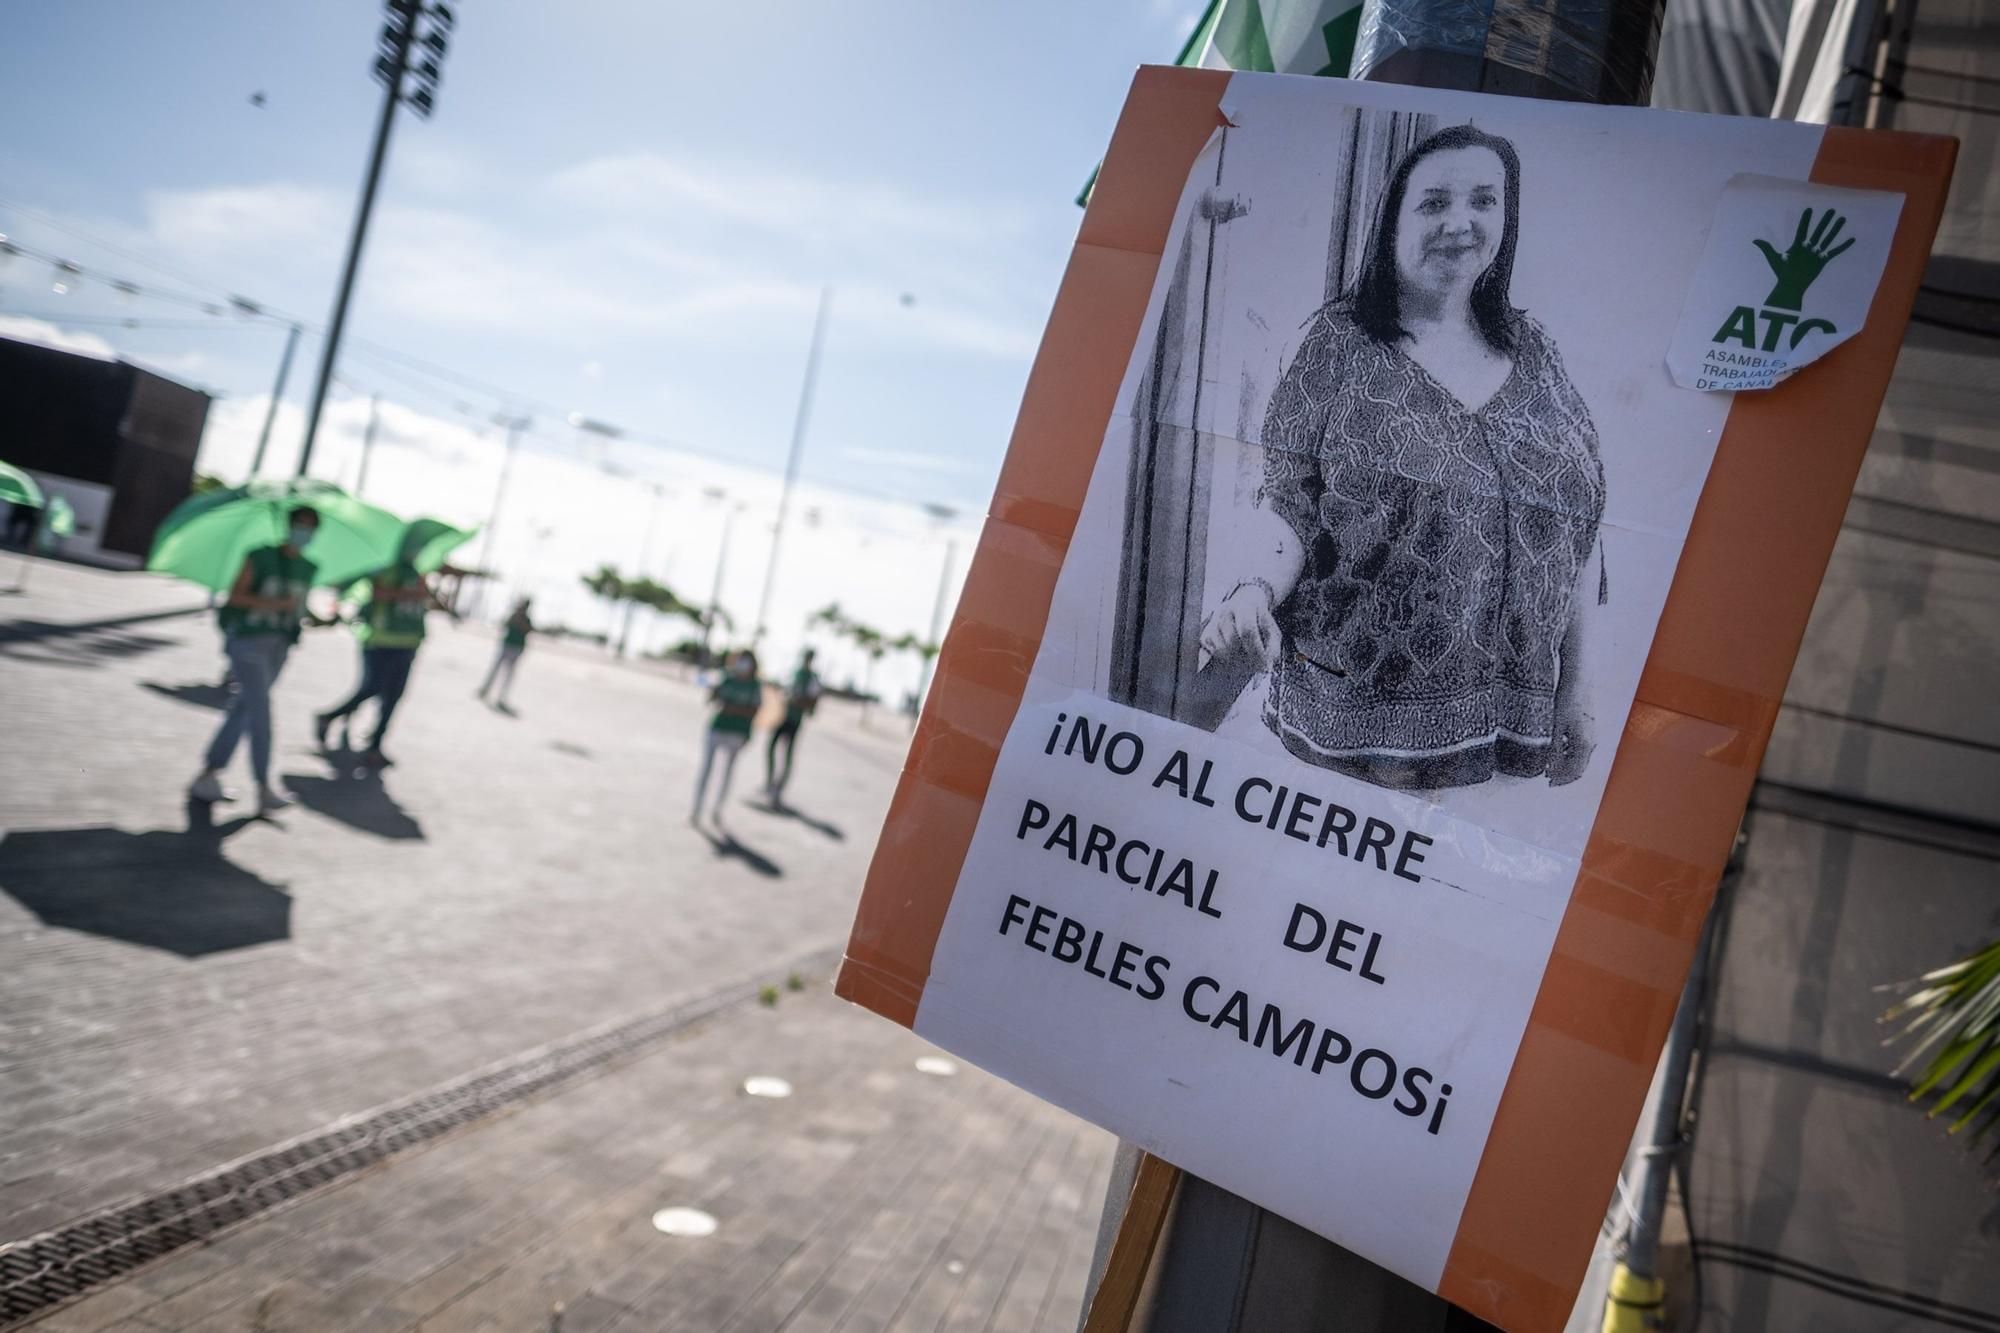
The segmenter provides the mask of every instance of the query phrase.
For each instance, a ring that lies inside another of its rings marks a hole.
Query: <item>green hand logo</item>
[[[1804,294],[1829,262],[1851,247],[1856,239],[1851,237],[1836,246],[1835,242],[1846,221],[1829,207],[1814,227],[1812,210],[1809,206],[1801,215],[1792,245],[1781,255],[1767,242],[1761,239],[1753,241],[1774,273],[1776,281],[1764,304],[1776,308],[1795,311],[1801,310]]]

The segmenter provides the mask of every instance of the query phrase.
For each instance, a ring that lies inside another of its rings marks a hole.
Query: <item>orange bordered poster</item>
[[[1950,177],[1952,140],[1323,80],[1146,68],[1134,83],[1051,317],[977,553],[870,871],[837,990],[939,1044],[1512,1330],[1557,1329],[1568,1314],[1771,726],[1892,366]]]

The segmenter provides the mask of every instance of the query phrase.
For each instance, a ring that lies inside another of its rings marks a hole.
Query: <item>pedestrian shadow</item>
[[[61,643],[42,644],[44,639],[67,631],[68,627],[29,621],[15,621],[4,628],[21,633],[0,632],[0,655],[11,660],[59,666],[96,667],[111,661],[129,658],[177,644],[178,640],[161,636],[110,629],[91,629],[74,632]]]
[[[226,709],[232,696],[231,690],[216,682],[192,682],[175,685],[168,685],[151,681],[142,681],[140,687],[159,696],[192,706],[220,710]]]
[[[726,830],[714,831],[702,827],[700,831],[710,844],[719,859],[732,859],[740,861],[753,871],[765,877],[780,877],[784,873],[779,865],[755,850],[740,842]]]
[[[180,618],[200,614],[207,608],[195,606],[158,611],[152,611],[88,621],[63,623],[16,619],[0,624],[0,647],[18,642],[96,635],[123,629],[131,625]]]
[[[353,756],[334,751],[329,757],[337,775],[331,777],[303,774],[285,774],[284,783],[300,805],[311,811],[386,840],[422,840],[426,837],[419,822],[389,794],[377,769],[352,766]]]
[[[845,834],[841,828],[829,822],[815,818],[779,799],[767,798],[760,800],[751,800],[744,802],[748,807],[761,813],[794,820],[835,841],[845,841]]]
[[[290,938],[291,895],[225,857],[223,841],[254,820],[246,815],[215,826],[209,805],[189,802],[188,829],[135,832],[108,826],[10,833],[0,840],[0,891],[13,898],[48,927],[90,934],[191,959]]]

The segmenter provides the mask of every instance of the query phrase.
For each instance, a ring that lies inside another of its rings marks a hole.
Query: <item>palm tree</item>
[[[1909,1095],[1911,1102],[1930,1101],[1927,1119],[1960,1108],[1946,1132],[1955,1135],[1972,1126],[1966,1141],[1972,1147],[2000,1129],[2000,939],[1968,956],[1906,984],[1916,989],[1882,1016],[1884,1022],[1909,1019],[1890,1041],[1913,1039],[1917,1042],[1895,1071],[1901,1077],[1927,1056]],[[1988,1164],[2000,1155],[1999,1142],[1982,1159]]]

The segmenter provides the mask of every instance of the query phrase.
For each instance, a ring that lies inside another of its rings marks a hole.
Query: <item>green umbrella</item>
[[[25,471],[7,463],[0,462],[0,500],[34,508],[41,508],[45,502],[44,494],[34,478]]]
[[[314,508],[320,517],[318,531],[303,553],[317,565],[315,584],[338,587],[395,561],[406,523],[397,516],[354,498],[330,483],[301,478],[293,481],[253,480],[245,485],[194,495],[175,508],[160,525],[146,568],[168,573],[221,593],[231,588],[249,550],[283,543],[290,509],[303,504]]]
[[[453,551],[470,540],[477,533],[477,528],[462,529],[435,518],[415,519],[406,526],[401,545],[401,556],[411,561],[420,572],[428,574],[438,570]]]

